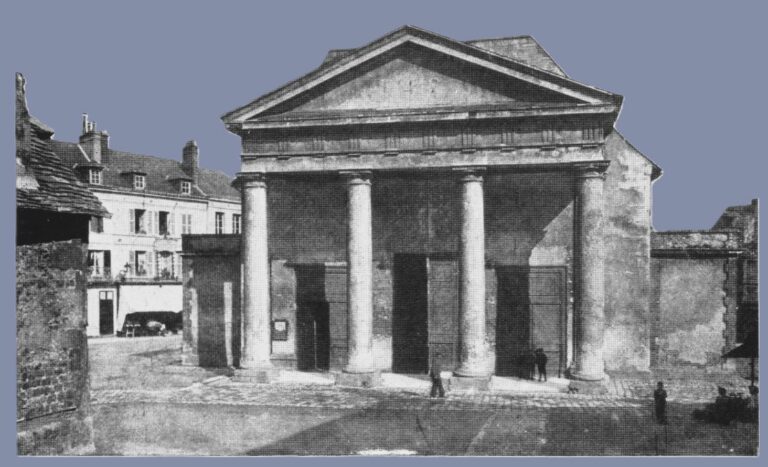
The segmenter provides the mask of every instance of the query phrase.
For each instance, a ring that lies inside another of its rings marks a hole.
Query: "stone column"
[[[479,169],[460,169],[461,203],[460,262],[460,319],[459,323],[460,341],[460,363],[454,374],[459,377],[472,378],[485,378],[489,376],[486,345],[485,278],[485,248],[483,178],[483,171]]]
[[[347,265],[348,329],[348,358],[344,373],[373,373],[373,313],[372,290],[372,228],[370,172],[345,172],[340,174],[345,178],[348,194]]]
[[[576,334],[574,362],[572,374],[573,378],[585,381],[597,381],[605,379],[603,353],[603,338],[605,321],[604,312],[604,263],[605,253],[603,245],[603,196],[604,174],[607,164],[598,164],[579,169],[576,178],[576,201],[574,251],[575,249],[575,270],[574,279],[576,291],[574,321]]]
[[[264,174],[244,174],[240,176],[242,195],[242,226],[241,249],[243,268],[242,315],[243,329],[240,368],[247,370],[266,370],[272,367],[270,360],[270,305],[267,209],[267,189]]]

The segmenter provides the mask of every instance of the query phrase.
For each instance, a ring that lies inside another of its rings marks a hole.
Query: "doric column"
[[[460,361],[454,375],[461,377],[486,377],[489,373],[487,362],[486,340],[485,285],[485,248],[483,178],[481,169],[461,169],[460,174],[461,199],[460,266],[460,319],[459,323],[460,341]]]
[[[373,314],[372,291],[372,228],[370,172],[344,172],[340,174],[345,178],[348,194],[347,264],[348,330],[348,358],[344,371],[348,373],[373,373]]]
[[[240,367],[246,369],[266,369],[271,367],[270,356],[270,311],[268,242],[267,205],[267,190],[265,176],[261,174],[240,174],[240,179],[242,194],[242,236],[241,245],[243,269],[242,313],[243,331]]]
[[[605,321],[604,312],[604,262],[605,254],[603,244],[603,196],[604,172],[608,163],[599,163],[577,168],[576,185],[575,241],[574,246],[576,264],[574,278],[576,292],[574,316],[575,332],[575,352],[572,376],[576,379],[587,381],[605,380],[603,352],[603,338]]]

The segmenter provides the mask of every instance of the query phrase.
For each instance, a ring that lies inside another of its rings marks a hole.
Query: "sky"
[[[225,130],[219,116],[316,68],[329,49],[360,47],[407,23],[459,40],[531,35],[545,48],[572,79],[625,96],[617,127],[630,142],[663,169],[663,175],[653,187],[653,224],[657,230],[710,228],[728,205],[746,204],[761,194],[765,186],[766,82],[768,29],[763,26],[768,8],[760,2],[678,2],[542,1],[536,2],[462,1],[387,1],[263,2],[249,1],[185,2],[159,1],[104,2],[72,1],[5,1],[0,9],[2,124],[0,132],[6,150],[13,151],[13,72],[22,72],[26,77],[30,112],[55,130],[57,139],[77,141],[83,112],[87,112],[100,129],[109,131],[111,148],[178,159],[186,140],[196,139],[201,150],[201,165],[233,174],[239,170],[239,138]],[[12,157],[6,157],[5,185],[10,199]]]

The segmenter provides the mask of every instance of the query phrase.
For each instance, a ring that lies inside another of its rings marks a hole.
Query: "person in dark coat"
[[[657,423],[662,424],[667,424],[666,411],[666,405],[667,393],[664,387],[663,382],[659,381],[657,384],[657,388],[654,392],[655,416]]]
[[[429,373],[432,384],[430,393],[430,397],[434,398],[439,394],[439,398],[445,398],[445,393],[441,376],[442,371],[441,358],[441,353],[436,353],[433,357],[431,364]]]
[[[535,356],[534,361],[536,366],[538,370],[538,380],[541,381],[547,381],[546,365],[548,359],[542,348],[538,348],[535,352]]]

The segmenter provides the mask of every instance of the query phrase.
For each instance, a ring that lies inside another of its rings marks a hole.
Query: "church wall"
[[[605,301],[604,357],[607,370],[648,370],[650,359],[650,318],[649,303],[650,281],[650,253],[651,163],[632,147],[616,131],[607,137],[604,154],[611,163],[608,168],[604,188]]]

